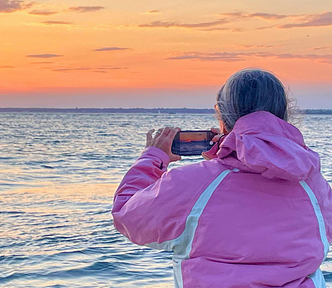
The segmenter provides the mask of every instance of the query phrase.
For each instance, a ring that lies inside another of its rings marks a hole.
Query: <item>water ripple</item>
[[[217,124],[212,115],[170,115],[86,114],[0,113],[0,170],[1,174],[0,187],[1,220],[0,227],[0,286],[7,288],[51,287],[55,288],[112,287],[172,287],[173,280],[171,260],[171,253],[137,246],[131,243],[117,232],[112,225],[111,214],[112,193],[127,170],[139,155],[145,144],[145,133],[151,128],[181,125],[182,129],[208,129]],[[312,116],[305,117],[302,129],[307,145],[315,149],[322,157],[322,173],[332,184],[332,133],[332,116]],[[322,266],[328,287],[332,287],[332,256],[330,253]],[[172,163],[171,168],[198,161],[199,157],[190,157],[179,163]]]

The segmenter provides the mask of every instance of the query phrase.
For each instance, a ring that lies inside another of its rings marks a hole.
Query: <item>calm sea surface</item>
[[[145,133],[151,128],[157,128],[165,126],[180,126],[183,130],[192,129],[208,129],[218,125],[213,115],[179,114],[124,114],[0,113],[0,287],[7,287],[137,287],[172,287],[173,280],[170,253],[150,249],[132,244],[118,233],[112,225],[111,210],[113,192],[126,171],[139,155],[145,144]],[[332,116],[305,116],[299,126],[304,135],[307,145],[321,155],[323,174],[332,186]],[[322,266],[328,287],[332,287],[332,252]],[[199,161],[200,157],[191,157],[170,166],[174,167]]]

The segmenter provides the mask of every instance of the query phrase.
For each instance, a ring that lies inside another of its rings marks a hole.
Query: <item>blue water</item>
[[[124,114],[0,113],[0,220],[0,287],[7,287],[158,287],[173,287],[173,283],[170,253],[150,249],[132,244],[117,232],[112,225],[111,212],[113,192],[126,171],[139,155],[145,144],[145,133],[151,128],[157,128],[168,125],[179,126],[183,129],[207,129],[218,124],[212,115]],[[300,125],[305,137],[307,145],[321,155],[322,163],[322,173],[332,185],[332,116],[312,116],[305,116]],[[329,287],[332,287],[332,253],[321,266]],[[171,168],[199,161],[200,157],[192,157],[171,165]]]

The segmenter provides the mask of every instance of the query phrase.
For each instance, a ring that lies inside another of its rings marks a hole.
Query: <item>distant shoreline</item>
[[[156,114],[211,114],[215,113],[214,109],[182,108],[0,108],[0,113],[9,113],[13,112],[18,113],[81,113],[85,114],[90,113],[136,113],[145,114],[149,113]],[[300,109],[301,113],[308,114],[332,115],[332,109]]]

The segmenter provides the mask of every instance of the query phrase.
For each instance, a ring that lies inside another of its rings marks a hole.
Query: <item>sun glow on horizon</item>
[[[246,67],[258,67],[274,72],[288,86],[293,86],[293,94],[301,100],[308,88],[313,92],[312,102],[317,95],[321,107],[332,105],[332,41],[330,36],[332,27],[332,3],[321,0],[312,4],[297,0],[290,4],[285,1],[276,3],[262,4],[257,0],[250,4],[239,0],[227,4],[212,0],[202,3],[198,0],[192,1],[154,1],[153,5],[131,0],[109,2],[102,0],[89,4],[85,0],[78,6],[77,1],[53,2],[42,1],[38,2],[0,0],[0,33],[2,40],[0,59],[0,73],[1,79],[0,106],[24,107],[29,99],[34,106],[52,105],[61,106],[65,100],[61,95],[82,95],[80,102],[93,105],[87,95],[93,98],[96,94],[101,100],[94,106],[113,105],[125,106],[128,100],[140,97],[143,102],[154,97],[143,91],[169,91],[181,97],[189,97],[184,91],[204,90],[209,93],[221,85],[233,72]],[[204,92],[190,99],[200,106]],[[44,94],[50,101],[41,101],[35,94]],[[122,103],[117,95],[124,95]],[[154,101],[159,104],[155,96]]]

